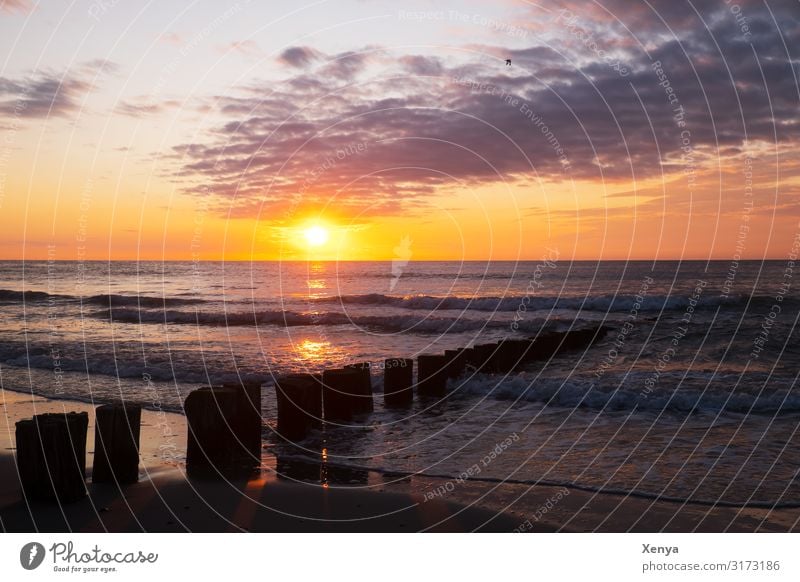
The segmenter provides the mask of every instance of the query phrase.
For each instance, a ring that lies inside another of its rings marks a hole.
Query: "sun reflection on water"
[[[344,351],[325,340],[307,338],[294,344],[294,350],[296,358],[309,368],[321,368],[323,366],[342,359]]]
[[[327,295],[324,291],[328,289],[327,276],[328,267],[326,263],[318,262],[308,263],[308,271],[306,284],[308,289],[308,298],[315,299]]]

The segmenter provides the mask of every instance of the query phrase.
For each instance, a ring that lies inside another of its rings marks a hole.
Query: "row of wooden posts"
[[[16,423],[16,458],[20,480],[27,499],[66,502],[77,500],[86,495],[85,471],[86,467],[86,443],[89,416],[87,412],[44,413]],[[92,478],[93,482],[126,484],[138,481],[139,441],[141,418],[141,406],[122,403],[97,406],[95,413],[95,451]]]
[[[447,381],[465,374],[478,372],[507,374],[533,361],[547,360],[561,351],[588,346],[606,333],[606,327],[599,327],[563,332],[552,332],[527,339],[509,339],[498,342],[445,351],[441,354],[422,354],[416,358],[418,382],[414,383],[414,361],[410,359],[387,359],[384,363],[384,399],[386,407],[403,407],[412,405],[414,390],[420,398],[441,398],[446,396]],[[280,378],[276,384],[278,408],[278,433],[288,440],[301,440],[313,429],[320,427],[324,421],[328,424],[349,423],[355,416],[373,411],[373,393],[371,383],[370,364],[352,364],[341,369],[326,370],[320,374],[297,374]]]
[[[189,394],[184,405],[188,425],[187,470],[191,476],[220,476],[250,472],[260,465],[262,441],[261,385],[256,382],[199,388]],[[446,396],[447,380],[475,372],[508,373],[532,361],[548,359],[562,350],[588,346],[606,333],[604,327],[541,335],[533,339],[516,339],[446,351],[442,354],[425,354],[417,356],[417,379],[414,383],[414,361],[410,359],[389,359],[384,362],[384,399],[387,407],[406,407],[412,405],[415,389],[419,398],[441,398]],[[26,494],[30,499],[70,501],[86,496],[85,472],[88,414],[72,412],[64,414],[44,414],[16,423],[17,461],[21,483]],[[353,364],[343,368],[326,370],[319,374],[293,374],[279,378],[275,385],[278,411],[277,432],[288,441],[301,441],[312,429],[349,423],[356,417],[374,410],[370,364]],[[128,484],[138,481],[141,406],[126,403],[97,406],[95,424],[95,450],[92,480],[96,483]]]

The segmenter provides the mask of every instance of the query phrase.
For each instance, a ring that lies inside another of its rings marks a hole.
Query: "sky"
[[[533,260],[558,252],[559,259],[785,259],[800,231],[798,108],[800,101],[800,3],[793,0],[646,0],[446,2],[421,1],[163,2],[0,0],[0,259],[103,260]]]

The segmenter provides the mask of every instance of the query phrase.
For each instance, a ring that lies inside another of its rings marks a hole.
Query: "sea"
[[[0,262],[0,380],[2,388],[62,399],[101,402],[123,399],[180,414],[185,395],[200,386],[240,380],[263,382],[264,441],[274,454],[288,458],[318,457],[321,446],[332,467],[488,483],[545,484],[712,505],[796,507],[800,498],[800,386],[800,344],[796,328],[800,311],[800,273],[793,261],[566,261],[554,254],[527,262],[100,262],[14,261]],[[450,381],[448,398],[437,402],[417,402],[408,410],[385,409],[382,400],[383,361],[505,339],[530,337],[548,331],[602,326],[609,332],[591,347],[564,353],[509,374],[468,373]],[[369,361],[375,395],[375,412],[347,426],[327,429],[297,446],[285,443],[275,434],[276,408],[273,380],[289,372],[309,372]]]

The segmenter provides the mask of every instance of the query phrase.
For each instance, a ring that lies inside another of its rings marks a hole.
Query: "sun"
[[[308,245],[314,247],[318,247],[326,243],[329,238],[329,232],[325,227],[318,225],[314,225],[305,229],[303,233],[305,239]]]

